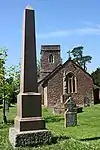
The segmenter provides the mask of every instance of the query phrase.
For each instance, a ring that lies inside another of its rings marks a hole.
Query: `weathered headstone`
[[[9,112],[9,105],[8,101],[5,101],[5,111],[8,112]]]
[[[84,105],[85,107],[89,107],[90,105],[90,101],[88,97],[84,97]]]
[[[64,116],[65,114],[65,127],[74,126],[78,125],[77,124],[77,115],[76,104],[70,96],[66,101],[65,104],[66,109],[64,110],[66,110]]]
[[[46,129],[45,125],[45,121],[42,117],[41,97],[40,93],[36,93],[38,92],[37,81],[36,52],[35,30],[35,19],[34,10],[29,6],[28,5],[24,11],[23,33],[23,43],[21,63],[20,85],[20,92],[17,98],[17,115],[15,119],[15,124],[14,128],[10,128],[9,131],[9,139],[11,143],[14,148],[16,147],[32,145],[40,144],[45,143],[49,143],[51,139],[51,132]]]

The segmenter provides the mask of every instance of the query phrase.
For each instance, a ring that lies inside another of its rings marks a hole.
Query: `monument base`
[[[17,116],[16,115],[15,122],[15,126],[16,130],[20,132],[27,131],[40,130],[45,129],[45,120],[41,117],[34,117],[24,118],[20,118]]]
[[[43,130],[41,130],[28,131],[20,132],[18,131],[14,128],[10,128],[9,131],[9,138],[10,142],[13,147],[14,148],[18,147],[33,146],[31,147],[38,145],[46,144],[50,144],[52,141],[52,133],[49,131],[45,129]]]

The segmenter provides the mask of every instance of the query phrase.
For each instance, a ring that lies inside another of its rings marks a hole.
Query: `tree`
[[[81,58],[83,54],[83,46],[79,46],[74,48],[73,49],[71,52],[72,54],[75,58]]]
[[[7,120],[5,112],[5,65],[7,54],[7,49],[0,49],[0,90],[1,94],[0,92],[1,96],[0,94],[1,98],[2,102],[3,100],[3,122],[6,123],[7,123]]]
[[[17,94],[19,93],[20,79],[20,66],[19,65],[17,66],[9,66],[11,67],[7,68],[7,72],[6,85],[6,99],[7,99],[9,103],[16,103],[17,99]]]
[[[8,67],[6,66],[6,62],[8,54],[7,53],[7,49],[3,48],[5,49],[0,49],[0,103],[2,104],[4,99],[10,103],[8,104],[16,102],[17,98],[17,95],[19,91],[19,83],[20,69],[20,65],[16,66],[12,66]]]
[[[97,68],[96,70],[91,73],[91,75],[93,79],[94,84],[98,85],[99,87],[100,85],[100,68]]]
[[[69,52],[72,54],[73,58],[73,60],[77,63],[82,67],[83,67],[84,70],[87,70],[87,66],[86,68],[87,63],[91,63],[91,61],[92,57],[90,56],[85,56],[83,55],[83,51],[84,47],[83,46],[80,46],[73,48],[72,51]]]
[[[5,66],[7,58],[7,49],[5,48],[3,49],[2,47],[0,50],[0,102],[1,104],[3,100],[5,95],[4,96],[5,92],[5,83],[4,85],[5,81],[5,72],[6,66]]]
[[[85,70],[87,70],[87,66],[86,68],[87,63],[91,63],[91,61],[92,57],[90,56],[82,56],[82,58],[81,62],[82,66],[84,69]]]

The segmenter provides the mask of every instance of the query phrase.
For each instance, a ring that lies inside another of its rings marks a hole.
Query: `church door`
[[[94,104],[96,104],[100,103],[99,96],[99,89],[94,89]]]

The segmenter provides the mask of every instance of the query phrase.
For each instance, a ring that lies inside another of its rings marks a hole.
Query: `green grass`
[[[53,115],[51,109],[43,108],[43,116],[45,119],[47,128],[52,131],[53,135],[58,137],[57,144],[47,145],[35,148],[18,148],[18,150],[60,150],[100,150],[100,105],[96,105],[88,108],[84,108],[84,112],[78,114],[78,125],[75,127],[71,127],[65,128],[64,125],[64,119],[63,115]],[[0,109],[0,150],[13,150],[12,146],[10,145],[8,136],[9,134],[9,127],[13,125],[9,123],[7,125],[3,125],[2,122],[2,109]],[[10,107],[10,110],[7,116],[7,119],[11,121],[9,122],[12,122],[16,115],[16,106],[12,107]],[[67,137],[70,137],[68,140]]]

